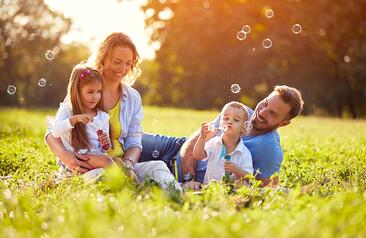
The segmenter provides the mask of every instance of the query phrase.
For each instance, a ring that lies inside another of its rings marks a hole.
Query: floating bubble
[[[239,31],[237,34],[237,39],[241,41],[246,39],[247,34],[243,31]]]
[[[11,95],[15,94],[16,92],[16,87],[13,85],[9,85],[7,89],[7,93]]]
[[[239,93],[241,89],[239,85],[237,84],[232,84],[231,87],[231,92],[237,94],[235,93]]]
[[[222,131],[226,132],[228,129],[227,125],[223,125],[221,128]]]
[[[52,61],[55,57],[55,52],[51,50],[47,50],[45,53],[45,56],[47,60]]]
[[[252,129],[253,127],[253,123],[251,121],[247,121],[245,122],[244,123],[244,127],[246,131],[248,131]]]
[[[274,17],[274,11],[271,9],[267,9],[265,13],[266,17],[269,18],[269,19]]]
[[[213,132],[215,130],[215,126],[212,122],[212,124],[209,124],[209,128],[208,128],[210,132]]]
[[[344,62],[347,63],[351,62],[351,57],[349,55],[345,55],[344,58]]]
[[[298,34],[301,33],[302,29],[301,25],[299,24],[295,24],[292,26],[292,30],[294,34]]]
[[[154,150],[152,153],[152,157],[154,158],[158,158],[160,154],[158,150]]]
[[[271,47],[272,47],[272,43],[271,39],[267,38],[268,39],[264,39],[262,43],[263,47],[267,49]]]
[[[242,31],[247,34],[249,34],[251,31],[251,27],[249,25],[245,25],[242,27]]]
[[[47,80],[45,78],[41,78],[38,82],[38,86],[42,87],[46,86]]]

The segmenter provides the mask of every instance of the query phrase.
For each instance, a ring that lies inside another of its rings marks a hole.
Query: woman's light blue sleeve
[[[134,98],[133,110],[132,111],[132,116],[130,124],[128,127],[128,131],[127,136],[125,139],[124,148],[126,150],[132,147],[137,147],[141,149],[142,149],[142,143],[141,141],[143,132],[141,124],[143,117],[142,102],[141,97],[137,91],[136,90],[136,94],[133,94]]]

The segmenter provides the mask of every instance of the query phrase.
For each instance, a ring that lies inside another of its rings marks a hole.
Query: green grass
[[[202,195],[187,193],[179,199],[147,184],[136,186],[121,174],[113,170],[103,183],[86,184],[76,177],[56,184],[52,180],[53,171],[57,169],[54,156],[43,142],[46,115],[51,115],[56,111],[7,109],[3,108],[0,112],[0,176],[13,175],[11,179],[0,182],[0,237],[364,237],[366,233],[366,121],[357,121],[310,117],[301,117],[294,120],[292,125],[280,129],[281,141],[285,154],[285,158],[280,177],[281,185],[292,189],[289,194],[269,189],[261,190],[257,188],[242,188],[233,193],[229,193],[227,188],[219,184],[214,184],[203,191]],[[192,134],[201,123],[214,119],[218,112],[184,110],[149,107],[145,107],[144,131],[179,136]]]

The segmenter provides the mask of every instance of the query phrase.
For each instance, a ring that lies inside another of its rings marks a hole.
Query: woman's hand
[[[110,156],[103,154],[96,155],[96,154],[84,154],[75,153],[75,155],[79,160],[84,161],[91,167],[91,169],[101,168],[105,168],[113,164],[114,164],[114,162],[112,158]]]
[[[74,173],[78,173],[82,174],[89,171],[89,170],[93,169],[93,167],[87,163],[87,159],[81,159],[76,156],[76,153],[71,152],[69,151],[65,151],[62,157],[60,158],[61,160],[67,167],[69,169]]]

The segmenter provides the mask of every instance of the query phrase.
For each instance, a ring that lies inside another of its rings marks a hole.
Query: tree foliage
[[[225,101],[240,100],[252,106],[258,100],[270,92],[275,84],[286,84],[302,89],[306,102],[305,113],[324,112],[328,114],[342,116],[347,114],[353,117],[366,114],[366,82],[365,78],[366,42],[366,21],[362,9],[366,9],[366,0],[343,1],[339,0],[302,1],[288,0],[283,1],[225,0],[196,0],[192,1],[174,0],[149,0],[143,7],[146,17],[146,23],[152,42],[159,42],[161,46],[157,53],[158,77],[153,77],[154,90],[159,92],[159,97],[150,97],[153,104],[200,108],[221,107]],[[239,41],[235,36],[246,24],[251,25],[251,31],[243,41]],[[239,94],[233,94],[230,90],[230,85],[237,83],[243,88]],[[266,49],[262,46],[262,41],[267,38],[272,39],[272,48]],[[300,24],[303,31],[299,34],[294,34],[291,27],[295,24]],[[271,8],[274,12],[274,18],[266,18],[265,11]]]
[[[87,48],[76,45],[63,46],[60,41],[61,37],[69,31],[72,21],[61,14],[52,10],[45,4],[43,0],[0,0],[1,7],[0,11],[0,83],[1,81],[0,102],[1,105],[36,106],[44,106],[55,105],[65,96],[67,81],[73,65],[82,59],[86,59],[88,52]],[[46,59],[45,54],[47,50],[52,50],[56,55],[54,59],[50,61]],[[10,84],[16,86],[16,93],[12,95],[7,93],[7,89]],[[38,81],[42,78],[46,78],[46,85],[43,87],[38,86]]]

